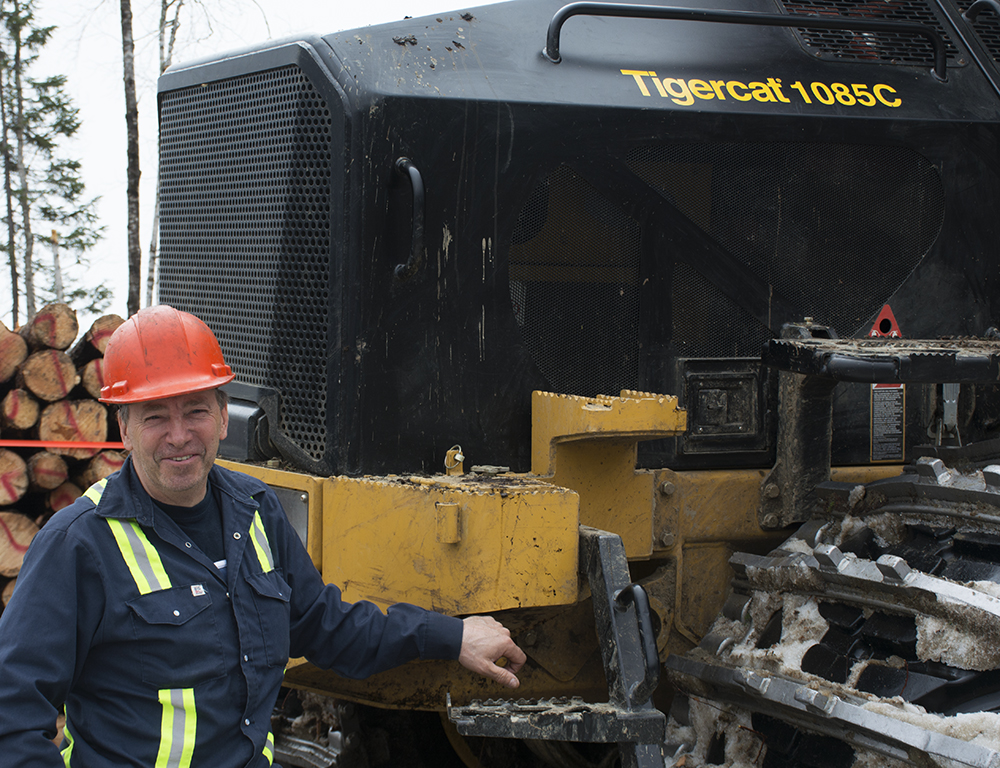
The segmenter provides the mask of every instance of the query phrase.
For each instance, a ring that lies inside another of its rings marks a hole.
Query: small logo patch
[[[202,584],[196,584],[191,586],[192,595],[196,597],[206,595],[206,590]]]

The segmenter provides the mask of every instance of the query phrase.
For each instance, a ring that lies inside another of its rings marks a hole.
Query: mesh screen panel
[[[934,243],[944,218],[944,194],[938,171],[924,158],[906,147],[810,144],[712,144],[664,145],[636,148],[628,155],[629,168],[772,288],[793,309],[848,336],[877,312]],[[663,254],[673,260],[673,342],[679,356],[759,356],[761,342],[770,335],[760,319],[751,317],[731,298],[722,294],[682,260],[682,254]]]
[[[640,233],[638,224],[566,166],[559,168],[534,189],[518,216],[510,251],[510,288],[514,311],[525,344],[539,368],[556,391],[582,395],[617,394],[621,389],[638,387]]]
[[[824,57],[844,60],[929,66],[933,65],[933,49],[931,43],[922,36],[895,33],[840,30],[826,30],[802,28],[793,31],[806,48]],[[842,16],[850,18],[921,23],[931,27],[945,40],[949,64],[955,59],[957,52],[937,15],[927,0],[828,0],[781,0],[781,5],[787,13],[799,15]]]
[[[291,66],[162,94],[160,108],[160,169],[161,197],[159,301],[197,314],[213,329],[239,382],[281,391],[281,431],[311,457],[321,461],[326,451],[327,346],[330,323],[330,114],[322,98],[298,68]]]

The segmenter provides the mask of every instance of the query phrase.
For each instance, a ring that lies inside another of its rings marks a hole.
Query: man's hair
[[[224,410],[227,408],[229,400],[228,394],[221,389],[215,388],[215,393],[220,410]],[[130,404],[126,403],[118,405],[117,415],[123,422],[127,422]]]

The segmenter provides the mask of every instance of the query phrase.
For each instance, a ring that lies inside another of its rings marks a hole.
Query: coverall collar
[[[142,486],[132,466],[132,457],[128,456],[123,464],[116,482],[108,483],[101,501],[96,510],[96,514],[104,518],[134,519],[141,525],[153,527],[155,504]],[[254,498],[247,493],[247,489],[238,487],[227,473],[222,472],[214,464],[209,473],[209,483],[222,493],[231,498],[234,503],[252,512],[258,505]],[[260,493],[266,489],[260,484]]]

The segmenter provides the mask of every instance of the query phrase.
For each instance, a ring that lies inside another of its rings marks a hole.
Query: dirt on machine
[[[358,682],[292,658],[275,718],[276,760],[285,766],[679,766],[1000,768],[1000,143],[1000,6],[993,0],[706,0],[676,5],[518,0],[268,43],[173,67],[160,79],[160,300],[206,320],[235,374],[223,458],[273,486],[318,569],[351,600],[414,603],[452,615],[495,614],[529,656],[515,698],[448,662],[420,662]]]

